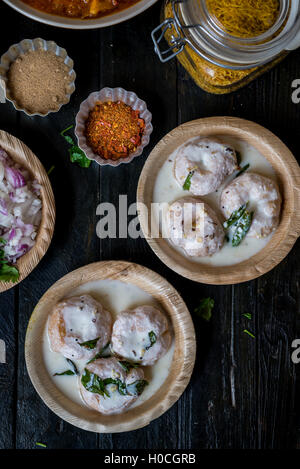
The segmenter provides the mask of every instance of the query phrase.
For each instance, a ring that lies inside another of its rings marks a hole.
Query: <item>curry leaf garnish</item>
[[[88,364],[100,358],[110,358],[112,355],[108,352],[110,352],[110,342],[104,346],[100,351],[100,352],[95,355],[95,357],[94,357],[89,361],[86,363]]]
[[[81,346],[91,350],[95,348],[99,339],[101,338],[99,336],[98,338],[91,340],[80,343],[78,344]]]
[[[68,359],[66,359],[69,364],[70,364],[73,369],[75,375],[78,375],[79,374],[76,364],[71,360],[67,358]]]
[[[122,367],[127,373],[131,370],[129,369],[131,369],[135,368],[134,369],[139,367],[141,365],[138,363],[133,363],[126,361],[119,361],[119,363]]]
[[[127,395],[126,383],[122,382],[120,379],[116,378],[107,378],[103,380],[104,386],[106,386],[110,384],[113,384],[117,386],[118,392],[122,395]]]
[[[190,191],[191,183],[191,179],[194,174],[195,171],[193,170],[189,172],[187,176],[183,185],[183,189],[188,191],[189,189]]]
[[[224,228],[226,229],[233,225],[237,223],[246,210],[248,203],[244,204],[238,209],[234,211],[233,211],[228,220],[226,220],[223,224]]]
[[[236,150],[235,152],[236,156],[237,164],[240,168],[241,160],[242,162],[242,157],[240,152]]]
[[[66,357],[66,361],[71,365],[72,369],[71,371],[70,369],[60,373],[56,373],[52,376],[61,376],[68,375],[66,376],[78,375],[79,373],[77,367],[73,361],[67,358]]]
[[[196,314],[206,321],[210,321],[212,315],[212,311],[214,307],[214,301],[212,298],[208,297],[209,298],[204,298],[200,300],[200,304],[199,305],[194,311]]]
[[[92,393],[99,394],[104,397],[106,397],[104,396],[111,397],[105,388],[105,386],[103,380],[97,375],[91,372],[86,368],[85,368],[81,378],[81,382],[83,386],[84,386],[86,390]]]
[[[71,146],[68,150],[70,157],[70,161],[73,163],[77,163],[80,167],[87,168],[90,166],[91,162],[86,156],[84,152],[76,145],[72,137],[71,136],[66,134],[68,132],[75,126],[71,125],[70,126],[63,130],[60,134],[66,141],[67,143],[71,145]]]
[[[237,223],[236,226],[232,239],[232,245],[233,247],[237,247],[242,241],[245,237],[250,228],[252,221],[254,212],[251,212],[245,211]]]
[[[235,178],[236,178],[243,174],[250,166],[249,162],[248,164],[247,164],[243,167],[241,169],[235,176]]]
[[[157,337],[154,331],[150,331],[148,334],[149,340],[150,340],[150,344],[144,348],[147,350],[148,350],[156,343],[157,339]]]
[[[74,371],[70,370],[66,370],[66,371],[60,373],[56,373],[52,376],[63,376],[65,375],[72,376],[76,374]]]
[[[145,380],[138,380],[134,382],[127,385],[127,394],[134,396],[139,396],[143,392],[146,385],[148,385],[148,382]]]
[[[81,382],[87,391],[94,393],[99,394],[104,397],[111,397],[105,386],[112,384],[116,386],[119,393],[124,396],[129,395],[140,395],[143,391],[148,382],[144,380],[139,380],[127,385],[119,379],[111,378],[106,378],[102,380],[99,376],[91,372],[86,368],[85,368],[81,378]]]

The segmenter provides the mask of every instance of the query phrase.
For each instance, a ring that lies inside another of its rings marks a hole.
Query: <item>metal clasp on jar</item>
[[[186,39],[181,36],[178,26],[176,22],[173,18],[168,18],[151,32],[151,36],[154,44],[154,48],[156,53],[161,61],[162,62],[166,62],[170,60],[180,53],[184,48],[186,43]],[[163,50],[160,49],[160,44],[164,37],[167,30],[173,28],[174,30],[169,42],[170,48]],[[158,32],[160,35],[156,37]]]

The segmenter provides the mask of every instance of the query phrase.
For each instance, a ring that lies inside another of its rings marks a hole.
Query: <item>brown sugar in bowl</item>
[[[229,117],[211,117],[188,122],[174,129],[160,140],[147,159],[140,176],[137,192],[138,214],[144,236],[152,249],[162,262],[179,274],[194,281],[209,284],[219,285],[240,283],[254,279],[268,272],[281,262],[287,255],[300,235],[300,169],[295,158],[281,140],[268,130],[253,122],[242,119]],[[158,172],[170,154],[186,141],[197,136],[213,137],[218,135],[231,136],[245,141],[260,151],[274,168],[279,184],[283,201],[279,226],[266,246],[253,256],[246,260],[233,265],[215,266],[194,262],[177,251],[163,237],[151,238],[151,212],[150,208],[153,197],[153,191]]]

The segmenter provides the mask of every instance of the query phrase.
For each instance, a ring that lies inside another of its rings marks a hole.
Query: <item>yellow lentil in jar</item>
[[[285,55],[281,55],[270,63],[263,67],[257,67],[244,70],[233,70],[228,68],[224,68],[213,64],[199,56],[187,43],[182,52],[176,56],[179,61],[199,87],[208,92],[216,94],[225,94],[236,90],[242,86],[248,83],[263,72],[271,68],[283,59]],[[171,2],[166,2],[164,9],[164,14],[165,18],[174,18]],[[205,0],[210,1],[212,5],[216,4],[236,2],[240,4],[244,4],[245,0],[218,0]],[[166,41],[170,44],[173,31],[169,28],[165,34]],[[278,4],[278,0],[262,0],[269,5],[271,3]],[[254,3],[263,3],[258,0],[246,0],[248,5]]]
[[[210,15],[215,17],[217,21],[223,30],[234,36],[244,38],[249,38],[258,36],[269,30],[275,23],[279,14],[280,4],[279,0],[206,0],[206,5]]]

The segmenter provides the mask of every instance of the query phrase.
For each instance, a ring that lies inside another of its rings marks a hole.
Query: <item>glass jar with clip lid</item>
[[[284,58],[290,50],[300,47],[300,0],[167,0],[163,7],[163,22],[151,32],[155,51],[163,63],[176,56],[180,62],[198,85],[203,89],[211,93],[220,94],[230,93],[247,84],[258,76],[271,68]],[[162,49],[162,42],[164,37],[168,44],[167,48]]]

